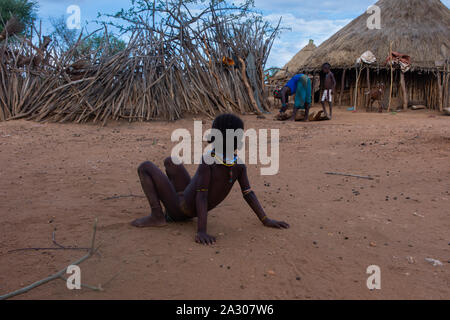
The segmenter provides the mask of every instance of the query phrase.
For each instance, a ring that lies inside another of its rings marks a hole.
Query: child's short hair
[[[327,62],[323,64],[322,69],[326,68],[331,69],[331,64]]]
[[[223,137],[223,151],[227,150],[226,149],[227,143],[227,130],[233,130],[235,131],[240,129],[244,130],[244,122],[237,116],[233,114],[223,114],[216,117],[212,125],[212,129],[215,129],[221,132]],[[234,139],[234,150],[238,149],[239,144],[236,136]],[[212,143],[215,141],[214,137],[211,137],[209,142]]]

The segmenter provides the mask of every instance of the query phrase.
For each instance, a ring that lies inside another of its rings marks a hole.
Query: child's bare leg
[[[132,225],[136,227],[157,227],[166,225],[166,219],[161,204],[161,200],[169,212],[179,212],[179,199],[176,191],[169,179],[157,166],[150,162],[145,162],[139,166],[138,171],[143,190],[149,202],[151,209],[151,215],[144,218],[138,219],[132,222]]]
[[[176,165],[173,161],[171,157],[168,157],[164,162],[166,173],[169,179],[173,185],[177,193],[183,192],[190,183],[191,182],[191,178],[185,167],[182,165]]]
[[[329,102],[329,109],[330,107],[329,117],[328,117],[331,121],[332,117],[332,111],[333,105],[332,107],[332,102]]]
[[[326,106],[324,101],[321,102],[323,110],[325,117],[328,117],[328,114]]]

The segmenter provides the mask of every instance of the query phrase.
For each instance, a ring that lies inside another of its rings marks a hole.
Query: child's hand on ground
[[[290,228],[289,224],[288,224],[285,222],[268,219],[267,218],[264,222],[264,226],[271,228],[283,229],[287,229]]]
[[[206,245],[212,245],[216,243],[216,238],[209,235],[203,232],[198,232],[195,239],[196,243]]]

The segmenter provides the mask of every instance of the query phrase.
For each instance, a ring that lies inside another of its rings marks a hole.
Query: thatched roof
[[[306,61],[312,54],[317,47],[316,46],[313,40],[310,40],[308,45],[306,46],[301,50],[275,75],[276,78],[280,78],[286,76],[286,71],[289,73],[295,73],[301,69]]]
[[[389,43],[393,42],[392,50],[410,55],[412,59],[412,69],[424,70],[429,69],[436,69],[436,66],[443,67],[443,61],[450,57],[450,11],[440,0],[380,0],[375,4],[381,8],[381,29],[370,30],[367,26],[367,21],[370,15],[366,13],[361,15],[335,34],[316,49],[313,55],[305,63],[308,69],[319,69],[323,63],[328,62],[332,64],[333,68],[350,68],[354,66],[358,57],[369,49],[374,53],[380,66],[384,66],[384,62],[389,54]]]

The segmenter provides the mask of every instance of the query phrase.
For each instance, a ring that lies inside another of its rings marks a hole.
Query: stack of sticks
[[[106,124],[108,120],[125,119],[129,121],[174,120],[181,118],[185,113],[200,114],[211,117],[224,112],[247,113],[260,113],[268,110],[269,106],[263,71],[274,40],[279,32],[279,26],[273,27],[261,20],[252,18],[244,12],[235,13],[236,9],[226,10],[213,2],[203,11],[195,15],[185,8],[182,0],[168,2],[166,7],[154,7],[140,13],[128,22],[126,48],[114,54],[109,50],[108,31],[107,27],[100,29],[105,39],[97,50],[80,50],[81,45],[96,33],[80,36],[76,44],[68,50],[62,50],[53,43],[46,43],[46,39],[37,30],[35,36],[14,36],[14,41],[3,40],[0,44],[0,121],[20,119],[61,122],[94,122]],[[24,65],[19,63],[20,57],[40,57]],[[249,68],[256,69],[257,77],[250,77]],[[248,65],[250,55],[256,61],[252,66]],[[183,10],[184,14],[174,14]],[[39,44],[32,43],[38,39]]]

